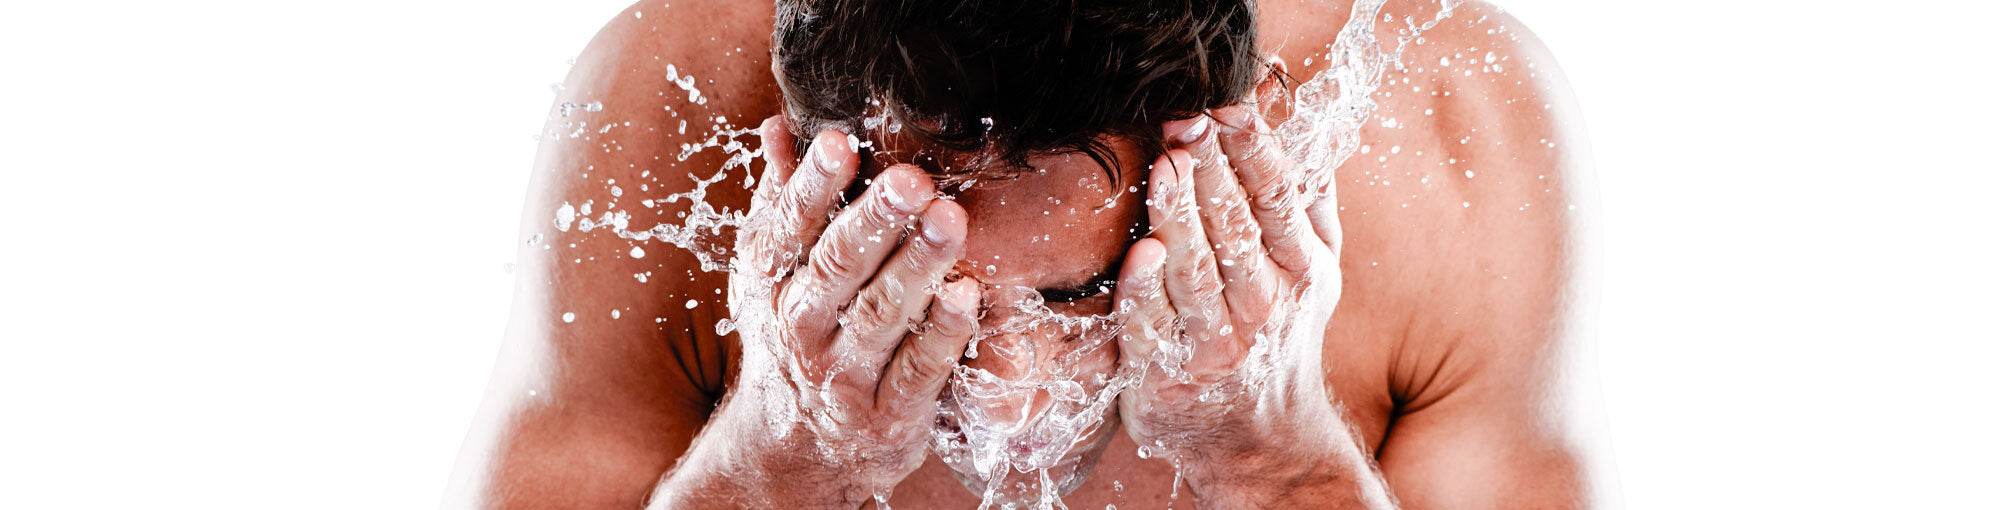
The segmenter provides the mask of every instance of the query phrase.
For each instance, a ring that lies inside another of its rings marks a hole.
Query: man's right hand
[[[921,464],[936,416],[937,396],[977,327],[978,291],[972,281],[942,282],[963,251],[967,214],[955,202],[937,199],[933,182],[914,166],[894,165],[873,178],[865,193],[846,208],[838,205],[861,165],[846,133],[821,131],[801,162],[788,131],[775,116],[760,127],[767,167],[753,197],[748,224],[738,230],[729,301],[744,350],[742,373],[714,417],[656,493],[654,504],[680,508],[684,503],[798,507],[827,505],[851,508],[895,485]]]

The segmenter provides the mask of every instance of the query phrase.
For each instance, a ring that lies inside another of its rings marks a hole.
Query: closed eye
[[[1044,289],[1037,289],[1045,303],[1068,303],[1108,293],[1116,284],[1116,276],[1108,271],[1095,277],[1090,281],[1078,286],[1064,288]]]

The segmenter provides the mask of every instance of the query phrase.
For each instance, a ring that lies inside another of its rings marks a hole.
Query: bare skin
[[[1485,5],[1467,4],[1404,55],[1411,69],[1386,75],[1376,118],[1361,133],[1370,150],[1337,169],[1337,233],[1321,240],[1336,247],[1341,301],[1327,323],[1316,372],[1325,380],[1325,414],[1297,420],[1319,435],[1306,438],[1255,437],[1300,451],[1246,448],[1215,469],[1191,469],[1180,496],[1218,506],[1383,501],[1364,488],[1375,482],[1405,507],[1573,507],[1587,502],[1586,458],[1569,431],[1558,359],[1571,346],[1574,258],[1570,181],[1578,174],[1565,87],[1545,51],[1517,22]],[[778,92],[768,71],[769,5],[716,5],[636,5],[607,26],[581,55],[558,103],[603,102],[604,111],[554,116],[540,153],[523,223],[522,247],[514,317],[486,402],[466,446],[447,504],[486,507],[635,507],[676,494],[674,476],[700,463],[754,455],[683,455],[716,412],[743,359],[736,337],[714,335],[714,322],[727,315],[728,274],[702,272],[692,255],[655,243],[633,258],[632,242],[603,232],[556,231],[548,219],[560,203],[617,202],[636,228],[675,220],[685,203],[640,207],[636,202],[690,189],[689,175],[708,176],[723,163],[714,150],[677,162],[681,144],[700,142],[716,115],[742,125],[778,114]],[[1139,280],[1145,264],[1177,259],[1150,254],[1154,241],[1131,245],[1122,234],[1146,207],[1121,197],[1120,214],[1042,215],[1021,205],[1095,172],[1058,162],[1049,176],[1025,176],[1013,184],[965,194],[948,206],[967,216],[944,259],[997,262],[992,280],[1037,287],[1079,283],[1126,254],[1125,280]],[[1175,474],[1165,462],[1137,458],[1132,433],[1115,433],[1094,475],[1064,500],[1074,507],[1166,507]],[[1348,6],[1267,2],[1260,6],[1262,45],[1304,79],[1325,66],[1307,63],[1344,23]],[[951,508],[974,507],[976,500],[936,458],[882,468],[896,484],[895,504]],[[1272,472],[1243,466],[1297,464],[1300,460],[1336,466],[1322,474],[1221,479],[1204,472]],[[746,209],[756,193],[731,179],[710,187],[709,203]],[[664,80],[668,63],[694,77],[709,101],[699,106]],[[1377,33],[1393,33],[1405,15],[1427,20],[1436,6],[1391,4]],[[1195,234],[1162,229],[1152,236],[1166,247]],[[1121,169],[1134,181],[1160,182],[1140,164]],[[681,479],[727,493],[730,480]],[[1106,296],[1073,304],[1108,311],[1113,300]],[[881,180],[928,187],[921,175]],[[1244,169],[1216,166],[1196,175],[1227,175]],[[572,139],[566,124],[580,121],[590,128]],[[1104,196],[1067,196],[1069,203],[1094,203]],[[1066,258],[1045,257],[1050,246],[1063,246]],[[885,332],[882,342],[920,342]],[[1180,148],[1172,158],[1216,149]],[[694,507],[728,501],[689,499]],[[1049,235],[1041,246],[1022,239]]]

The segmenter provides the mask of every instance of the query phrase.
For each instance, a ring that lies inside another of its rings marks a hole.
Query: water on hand
[[[1013,352],[1008,358],[1037,360],[1003,374],[980,368],[958,366],[940,400],[940,426],[932,432],[931,448],[946,462],[978,475],[985,507],[1062,508],[1061,493],[1082,481],[1076,470],[1051,474],[1068,452],[1108,436],[1102,428],[1120,393],[1136,385],[1149,370],[1161,370],[1172,377],[1193,349],[1184,338],[1154,338],[1160,346],[1146,359],[1121,359],[1109,374],[1085,374],[1067,367],[1076,357],[1116,349],[1120,318],[1115,315],[1077,317],[1053,312],[1030,289],[1023,296],[997,305],[1010,316],[996,325],[983,327],[966,356],[996,349],[1049,349],[1031,342],[979,345],[995,338],[1033,331],[1077,336],[1058,352]],[[1334,195],[1334,170],[1362,147],[1358,133],[1376,107],[1373,97],[1387,68],[1399,67],[1403,47],[1448,16],[1461,0],[1440,0],[1441,9],[1426,23],[1409,20],[1386,50],[1373,30],[1386,0],[1360,0],[1353,5],[1350,18],[1322,57],[1332,66],[1299,85],[1292,99],[1292,116],[1276,128],[1285,150],[1298,164],[1311,201]],[[640,201],[647,205],[688,201],[691,208],[676,219],[639,230],[630,229],[630,213],[609,207],[594,219],[589,202],[580,208],[566,202],[553,213],[558,231],[604,229],[633,242],[635,258],[642,244],[657,241],[691,252],[708,272],[778,264],[774,260],[748,261],[733,253],[735,231],[771,220],[707,203],[707,189],[738,171],[745,188],[755,185],[752,163],[762,152],[741,139],[757,132],[716,117],[695,122],[710,125],[702,142],[682,145],[679,161],[712,149],[728,154],[725,164],[707,177],[691,175],[693,190]],[[767,306],[741,306],[737,303],[770,303],[776,279],[737,279],[748,283],[730,289],[731,317],[718,322],[716,333],[746,332],[740,387],[801,388],[810,399],[787,401],[788,391],[764,392],[778,397],[764,403],[773,424],[805,424],[824,436],[839,437],[840,409],[826,388],[845,363],[815,371],[801,365],[791,346],[777,342],[778,312]],[[1260,378],[1254,376],[1313,338],[1294,338],[1282,328],[1260,333],[1244,368],[1252,385]],[[689,75],[670,65],[665,81],[684,92],[689,104],[707,104],[708,98]],[[543,136],[583,136],[587,121],[577,120]],[[602,103],[563,104],[561,114],[602,111]],[[823,448],[824,455],[868,455],[868,449]],[[1002,486],[1011,474],[1026,475],[1034,484]],[[1334,303],[1298,303],[1301,308],[1330,310]],[[1140,445],[1144,457],[1166,450],[1159,445]],[[887,482],[875,491],[880,499],[887,500]],[[802,375],[814,372],[828,374],[818,381]],[[684,134],[689,127],[684,119],[677,129]]]

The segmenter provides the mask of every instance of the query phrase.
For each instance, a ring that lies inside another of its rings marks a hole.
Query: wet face
[[[1032,500],[1040,495],[1041,469],[1023,474],[1020,469],[1046,467],[1055,493],[1062,494],[1080,485],[1118,427],[1115,394],[1106,390],[1119,368],[1115,329],[1105,317],[1113,310],[1110,289],[1125,250],[1145,233],[1144,178],[1151,159],[1133,144],[1113,139],[1108,143],[1116,157],[1116,177],[1084,153],[1038,156],[1009,176],[939,186],[969,212],[966,252],[955,273],[982,283],[983,314],[974,357],[967,358],[941,403],[944,436],[956,434],[955,445],[932,445],[972,491],[985,492],[990,473],[1001,472],[999,499]],[[913,154],[883,143],[871,166],[913,161]],[[1015,469],[1000,470],[1011,460]]]

